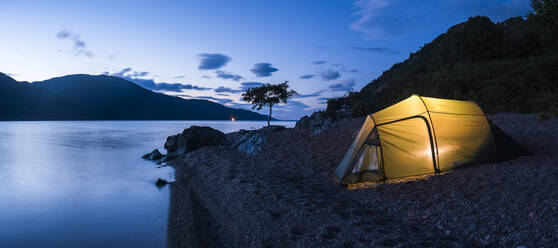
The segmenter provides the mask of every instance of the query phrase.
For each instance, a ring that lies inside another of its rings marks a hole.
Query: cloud
[[[200,58],[200,63],[198,67],[198,69],[203,70],[209,70],[218,69],[224,66],[230,61],[230,57],[227,56],[222,54],[215,54],[203,53],[198,55],[199,60]]]
[[[288,101],[286,105],[276,105],[278,106],[282,106],[278,108],[289,109],[298,108],[303,109],[310,108],[310,106],[299,101],[298,101],[290,100],[292,101]]]
[[[260,87],[266,84],[259,82],[244,82],[242,83],[241,84],[241,89],[245,91],[246,89]]]
[[[366,39],[375,40],[401,38],[427,34],[438,33],[457,23],[465,21],[470,16],[485,15],[496,21],[501,21],[512,16],[522,16],[528,13],[529,9],[529,1],[521,0],[445,0],[423,1],[371,0],[359,0],[354,3],[359,10],[354,14],[360,17],[358,20],[350,25],[350,28],[363,33]]]
[[[327,63],[327,61],[319,60],[320,61],[316,61],[312,62],[312,64],[317,65],[322,65]]]
[[[398,54],[400,53],[396,50],[391,48],[385,47],[362,47],[352,46],[348,48],[350,49],[362,51],[375,53],[392,54]]]
[[[203,77],[202,75],[202,78],[207,79],[211,79],[211,76],[204,75]]]
[[[181,76],[176,76],[172,78],[174,79],[178,79],[185,78],[185,76],[183,75],[179,75]]]
[[[213,90],[217,93],[224,93],[222,92],[231,93],[237,93],[244,92],[244,90],[240,89],[234,89],[227,87],[221,86]]]
[[[233,102],[233,100],[231,99],[216,98],[211,96],[199,96],[194,98],[197,99],[208,100],[212,101],[217,102],[224,105],[225,104]]]
[[[252,107],[253,105],[246,103],[240,103],[232,101],[225,104],[223,105],[226,105],[230,107],[236,108],[249,110],[253,110]],[[243,100],[241,99],[240,99],[241,101]],[[267,114],[265,113],[264,113],[262,114]]]
[[[342,80],[341,82],[334,84],[330,85],[329,88],[332,91],[346,91],[353,90],[353,88],[355,84],[355,79],[345,79],[347,80]]]
[[[291,100],[286,105],[282,104],[278,104],[274,106],[273,117],[278,119],[287,120],[295,120],[305,115],[309,115],[317,109],[312,109],[312,107],[303,102],[299,101]],[[265,111],[261,112],[266,115]]]
[[[78,57],[80,56],[93,57],[93,53],[88,50],[87,47],[86,42],[82,40],[80,36],[67,30],[62,30],[57,33],[56,37],[61,40],[70,39],[73,43],[73,47],[72,49],[74,53],[74,56]]]
[[[212,88],[207,88],[194,85],[190,84],[172,83],[161,82],[159,83],[155,83],[155,87],[149,89],[160,91],[169,91],[180,92],[183,90],[196,90],[201,91],[205,90],[209,90]],[[134,79],[132,80],[136,80],[138,79]]]
[[[258,77],[267,77],[272,75],[272,73],[277,72],[279,69],[272,67],[270,63],[259,63],[255,64],[253,69],[251,69],[251,73],[252,72]]]
[[[57,38],[59,39],[63,39],[68,38],[71,34],[70,32],[65,30],[62,30],[57,33]]]
[[[321,91],[313,92],[315,93],[305,94],[298,94],[293,97],[295,98],[308,98],[317,97],[322,96],[320,95],[324,92],[322,89]]]
[[[303,75],[298,78],[302,79],[309,79],[315,76],[314,74],[305,74],[307,75]]]
[[[137,72],[135,71],[128,75],[130,77],[143,77],[148,75],[150,73],[145,71]]]
[[[130,67],[126,68],[125,68],[118,72],[111,74],[109,75],[113,76],[122,77],[126,76],[124,75],[128,73],[133,70],[131,69],[133,68],[128,68]],[[108,72],[105,72],[105,74],[109,74]]]
[[[341,76],[339,72],[331,69],[324,71],[320,73],[322,79],[325,80],[334,80],[340,77]]]
[[[319,101],[318,104],[327,104],[327,101],[330,99],[327,97],[321,97],[316,99]]]
[[[216,95],[223,96],[231,96],[228,94],[220,93],[216,93]]]
[[[172,96],[176,96],[189,98],[193,98],[193,96],[186,94],[176,94]]]
[[[345,69],[341,69],[341,71],[346,72],[354,73],[358,73],[359,71],[356,69],[349,69],[351,70]]]
[[[274,113],[273,117],[281,119],[297,119],[302,115],[307,115],[311,113],[311,106],[308,105],[302,102],[294,100],[290,100],[285,104],[278,104],[274,105],[273,110],[274,108]]]
[[[134,71],[129,67],[115,73],[109,74],[107,71],[103,74],[119,77],[135,83],[144,88],[156,91],[164,91],[181,92],[184,90],[199,90],[197,91],[209,90],[211,89],[190,84],[172,83],[163,82],[157,83],[152,79],[147,79],[137,78],[149,75],[149,72],[141,71]]]
[[[229,79],[234,81],[238,81],[242,79],[243,79],[243,77],[239,75],[230,73],[223,71],[217,70],[215,73],[217,74],[217,78],[225,79]]]

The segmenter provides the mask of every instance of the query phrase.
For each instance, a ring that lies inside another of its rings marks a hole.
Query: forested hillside
[[[516,112],[549,112],[558,113],[558,2],[554,0],[532,0],[533,12],[526,17],[514,17],[500,23],[494,23],[487,17],[481,16],[471,17],[468,21],[454,26],[415,53],[411,53],[408,59],[393,66],[367,85],[359,92],[349,92],[346,97],[330,99],[325,114],[335,118],[335,111],[345,104],[352,108],[352,116],[362,116],[368,113],[372,113],[408,97],[412,94],[418,94],[423,96],[476,101],[489,113],[505,111]]]

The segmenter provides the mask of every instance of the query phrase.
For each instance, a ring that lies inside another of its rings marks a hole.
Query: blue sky
[[[343,96],[349,90],[358,90],[396,63],[405,60],[408,55],[453,25],[464,21],[471,15],[486,15],[494,21],[501,21],[513,16],[523,16],[529,12],[529,0],[458,0],[432,1],[396,0],[246,1],[17,1],[1,0],[0,5],[0,70],[20,81],[36,81],[69,74],[108,74],[130,79],[147,88],[171,95],[212,100],[232,107],[251,108],[240,100],[241,90],[264,83],[278,83],[288,80],[293,88],[301,94],[285,106],[276,106],[273,117],[284,119],[295,119],[325,107],[325,98]]]

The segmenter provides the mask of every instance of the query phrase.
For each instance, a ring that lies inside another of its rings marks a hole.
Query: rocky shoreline
[[[372,184],[365,187],[348,189],[338,184],[331,172],[337,165],[362,124],[363,119],[343,119],[318,130],[311,125],[294,128],[273,128],[257,131],[241,131],[225,135],[228,141],[209,146],[203,146],[179,156],[169,163],[176,168],[176,182],[171,183],[171,200],[168,235],[168,247],[419,247],[550,247],[558,245],[558,122],[558,118],[541,119],[536,114],[498,114],[489,117],[495,124],[535,154],[511,161],[476,166],[440,175]]]

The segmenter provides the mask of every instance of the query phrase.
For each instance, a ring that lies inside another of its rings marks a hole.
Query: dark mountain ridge
[[[122,78],[104,75],[94,75],[79,74],[53,78],[48,80],[30,83],[26,82],[19,82],[0,72],[0,103],[1,109],[0,120],[229,120],[233,117],[238,120],[267,120],[266,116],[251,111],[231,108],[206,100],[184,99],[150,91]]]
[[[500,23],[493,23],[487,16],[470,17],[468,21],[452,27],[415,53],[411,53],[408,59],[400,63],[395,64],[388,70],[368,84],[360,92],[349,92],[347,96],[328,100],[328,105],[324,115],[335,118],[335,113],[345,105],[351,107],[353,116],[363,116],[377,111],[415,94],[433,97],[476,101],[489,113],[505,111],[514,112],[558,112],[558,51],[556,43],[544,43],[528,18],[514,17]]]

